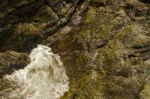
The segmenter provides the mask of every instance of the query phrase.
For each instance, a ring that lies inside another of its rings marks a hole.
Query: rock
[[[11,74],[12,73],[16,70],[24,68],[29,62],[29,58],[27,54],[15,52],[16,51],[7,51],[5,52],[1,52],[0,55],[0,79],[3,75],[7,74]]]
[[[2,10],[0,16],[1,16],[0,25],[3,27],[0,27],[0,47],[1,54],[0,63],[2,60],[1,71],[0,75],[13,72],[13,70],[8,70],[8,68],[15,69],[13,68],[19,69],[24,67],[28,62],[28,57],[27,53],[38,44],[45,44],[50,46],[54,52],[60,55],[66,69],[67,74],[70,80],[70,89],[61,99],[129,99],[149,99],[150,55],[150,6],[148,0],[82,0],[77,0],[75,1],[67,0],[64,2],[61,0],[56,1],[50,0],[39,0],[36,2],[33,0],[21,0],[11,6],[7,3],[9,0],[5,1],[1,1],[1,5],[5,6],[7,10]],[[7,21],[6,18],[14,16],[11,21]],[[8,10],[12,15],[7,14],[7,16],[5,16]],[[22,9],[17,9],[18,5]],[[29,12],[34,12],[30,16]],[[9,82],[6,82],[2,88]],[[9,62],[11,65],[7,66]],[[24,11],[21,14],[20,11]],[[1,82],[5,82],[2,79]],[[8,52],[7,50],[12,50]]]
[[[140,98],[143,99],[149,99],[150,97],[150,85],[148,84],[147,83],[144,87],[144,88],[140,94]]]

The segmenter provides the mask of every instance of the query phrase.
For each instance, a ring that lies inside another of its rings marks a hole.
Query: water
[[[62,96],[65,95],[63,94],[69,90],[69,81],[62,63],[59,56],[57,54],[53,54],[51,51],[51,48],[48,47],[43,45],[38,45],[36,49],[35,47],[31,52],[30,56],[31,60],[30,64],[28,65],[23,69],[16,71],[12,74],[10,75],[6,75],[4,78],[9,80],[10,81],[17,83],[18,87],[14,89],[10,89],[13,90],[6,93],[8,94],[6,99],[58,99]]]

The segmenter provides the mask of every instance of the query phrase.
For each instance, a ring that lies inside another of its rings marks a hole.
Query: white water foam
[[[69,81],[62,63],[59,56],[57,54],[53,54],[51,51],[51,48],[48,47],[43,45],[38,45],[36,49],[35,47],[31,52],[30,57],[32,62],[23,69],[16,71],[12,74],[10,75],[6,75],[4,78],[9,80],[10,81],[16,82],[19,86],[17,89],[15,89],[9,94],[8,99],[57,99],[64,95],[65,92],[69,90]]]

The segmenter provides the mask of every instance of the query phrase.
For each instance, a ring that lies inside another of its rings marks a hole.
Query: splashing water
[[[51,51],[51,48],[48,47],[43,45],[38,45],[38,47],[33,49],[30,55],[31,61],[32,62],[23,69],[16,71],[12,74],[10,75],[6,75],[4,78],[9,80],[10,81],[16,82],[19,86],[19,87],[15,89],[10,93],[9,98],[10,99],[57,99],[64,95],[65,92],[69,90],[69,81],[62,63],[60,60],[60,58],[57,54],[53,54]]]

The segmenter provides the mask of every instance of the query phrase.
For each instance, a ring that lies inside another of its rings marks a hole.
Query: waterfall
[[[43,45],[38,45],[36,49],[35,47],[31,52],[30,57],[31,61],[29,65],[28,65],[23,69],[18,70],[14,72],[14,73],[10,75],[6,75],[4,78],[10,81],[17,83],[18,87],[19,88],[12,89],[12,91],[7,95],[8,99],[58,99],[62,96],[65,95],[63,94],[69,90],[69,80],[66,74],[66,72],[60,59],[60,56],[52,53],[51,48],[48,47]]]

